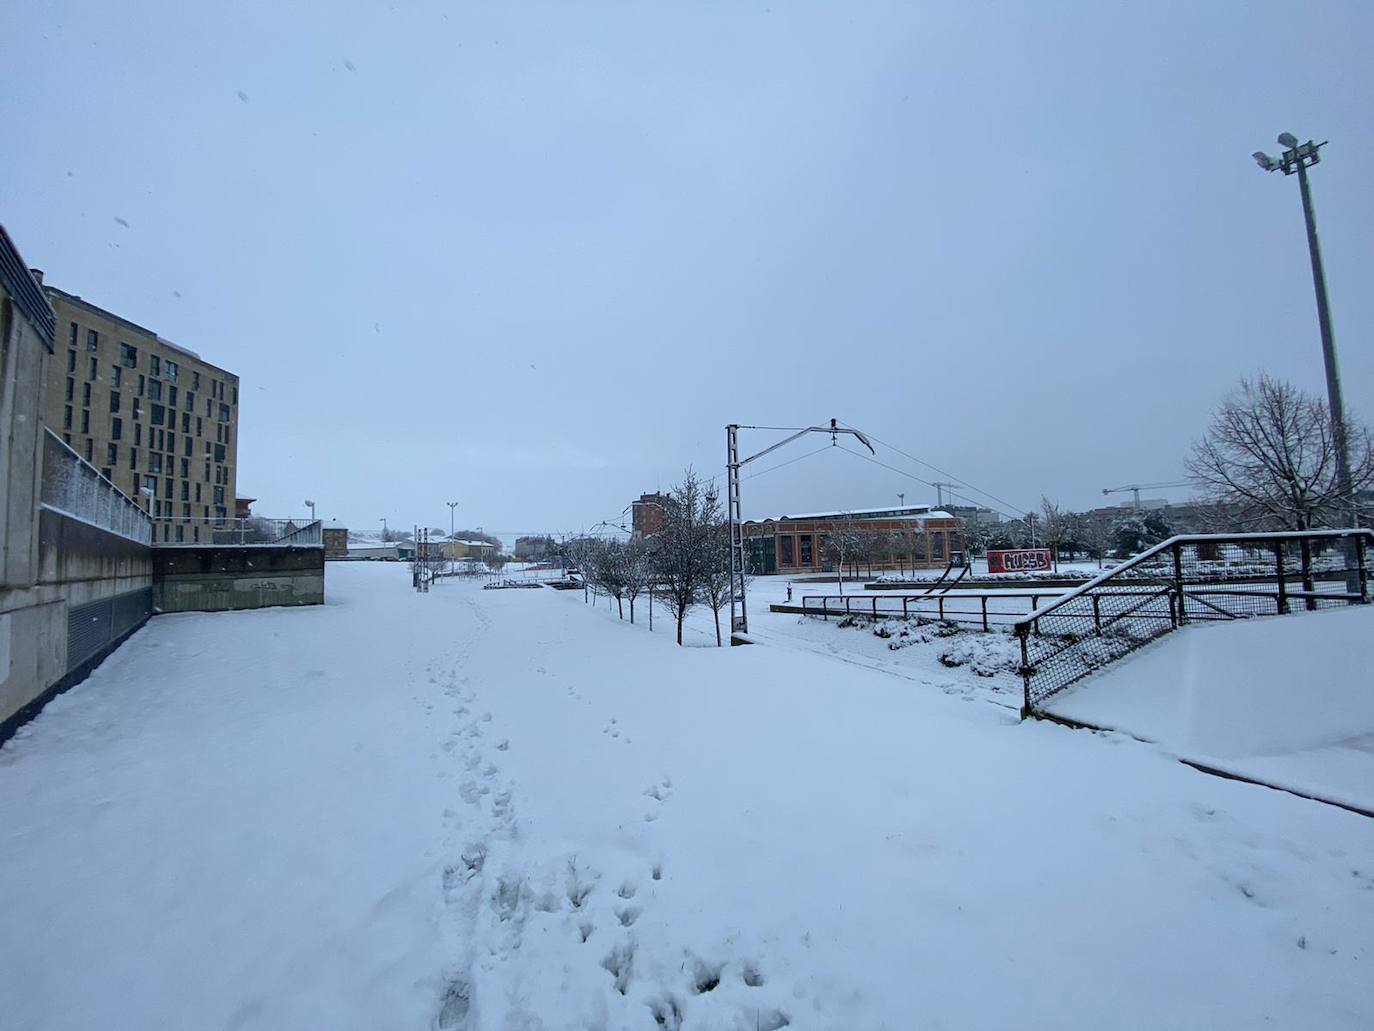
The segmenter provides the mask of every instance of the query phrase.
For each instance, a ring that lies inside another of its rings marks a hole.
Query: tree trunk
[[[622,596],[616,596],[616,600],[619,612],[619,617],[622,621],[624,618],[624,608]]]
[[[630,621],[632,625],[635,623],[635,600],[633,596],[630,599]]]
[[[680,613],[677,617],[677,622],[676,643],[680,646],[682,645],[683,635],[683,617]]]
[[[714,610],[715,629],[718,648],[722,646],[719,612],[719,608]]]

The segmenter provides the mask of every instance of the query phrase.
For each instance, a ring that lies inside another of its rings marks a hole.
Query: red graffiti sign
[[[1052,557],[1049,549],[1008,549],[1006,550],[991,550],[987,552],[988,573],[998,573],[1046,571],[1052,569]]]

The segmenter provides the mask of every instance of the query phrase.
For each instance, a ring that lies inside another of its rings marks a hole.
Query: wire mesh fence
[[[246,518],[174,518],[153,520],[153,544],[158,547],[251,546],[305,547],[323,547],[322,523],[306,519],[291,519],[251,516]]]
[[[1061,590],[1026,591],[988,590],[984,591],[928,592],[917,594],[857,594],[847,595],[831,594],[803,595],[799,601],[802,614],[824,618],[854,616],[869,619],[909,619],[942,621],[985,631],[998,627],[1008,628],[1042,601],[1060,596]]]
[[[1369,602],[1368,559],[1374,532],[1354,529],[1235,535],[1182,535],[1169,540],[1017,620],[1015,630],[1022,647],[1023,717],[1033,714],[1050,698],[1087,675],[1143,645],[1187,624],[1290,613]]]

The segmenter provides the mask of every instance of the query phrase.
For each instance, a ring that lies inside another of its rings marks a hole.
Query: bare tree
[[[727,527],[721,520],[721,511],[718,499],[713,491],[708,491],[707,497],[709,504],[707,518],[713,520],[703,527],[703,599],[713,612],[717,646],[722,646],[720,615],[721,609],[729,602],[731,582],[730,555],[730,544]]]
[[[1073,524],[1071,519],[1055,504],[1047,497],[1041,496],[1040,536],[1043,544],[1051,550],[1056,569],[1059,557],[1059,548],[1073,539]]]
[[[1089,512],[1074,514],[1073,518],[1076,522],[1075,535],[1090,557],[1095,558],[1098,562],[1098,567],[1102,568],[1104,558],[1112,546],[1115,538],[1113,523],[1110,518]]]
[[[683,625],[687,611],[704,599],[707,544],[706,530],[720,523],[719,500],[689,467],[681,483],[670,491],[663,506],[664,516],[663,527],[655,536],[655,562],[658,587],[677,623],[677,644],[682,645]]]
[[[652,589],[654,573],[649,547],[643,539],[633,539],[622,546],[620,556],[622,567],[620,576],[624,594],[629,603],[630,623],[635,624],[635,603],[638,596],[645,591]]]
[[[1206,436],[1195,444],[1185,465],[1196,487],[1211,500],[1234,511],[1240,524],[1250,529],[1305,529],[1343,523],[1353,499],[1340,490],[1336,476],[1336,451],[1326,404],[1292,385],[1261,373],[1257,380],[1242,380],[1238,389],[1217,407]],[[1369,428],[1347,419],[1346,434],[1349,446],[1351,490],[1357,493],[1374,483],[1374,456]]]
[[[845,563],[852,562],[861,552],[864,545],[864,536],[851,515],[846,514],[833,521],[823,543],[822,553],[835,568],[839,592],[842,596]]]

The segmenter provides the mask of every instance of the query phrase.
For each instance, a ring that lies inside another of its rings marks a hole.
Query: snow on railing
[[[1190,622],[1226,620],[1369,602],[1367,554],[1374,545],[1374,531],[1356,529],[1233,534],[1191,534],[1174,536],[1019,618],[1014,629],[1021,643],[1024,692],[1022,717],[1034,714],[1045,701],[1080,679],[1146,643]]]
[[[150,544],[153,536],[151,521],[145,512],[50,430],[45,429],[40,503],[43,508],[143,544]]]
[[[250,516],[245,518],[175,518],[155,519],[153,544],[158,547],[246,547],[257,546],[323,548],[322,523],[318,520]]]

